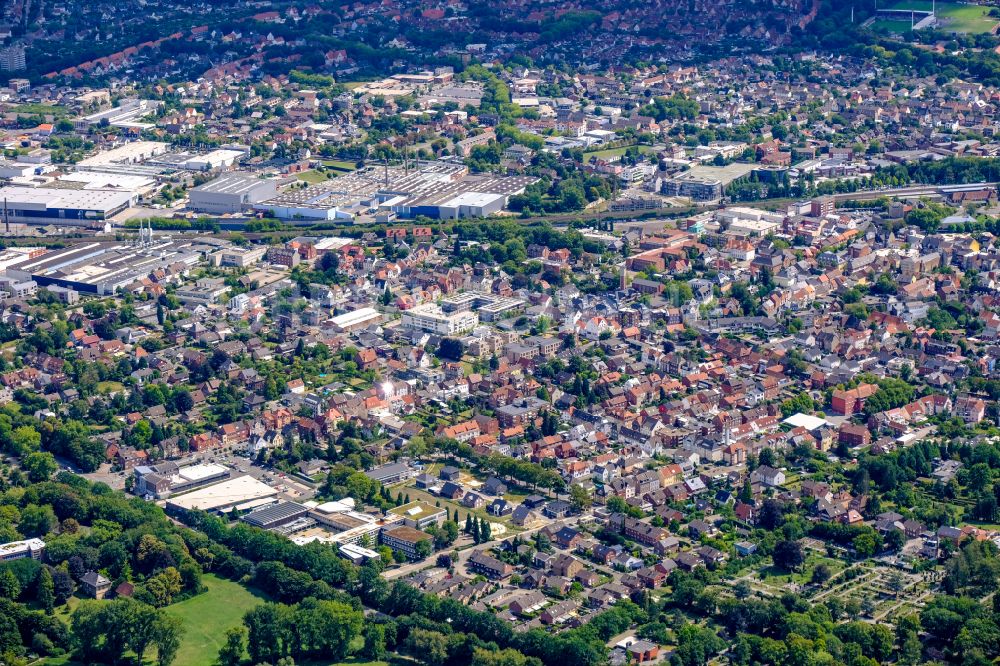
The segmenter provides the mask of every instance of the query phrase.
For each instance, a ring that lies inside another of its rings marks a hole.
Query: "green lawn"
[[[910,32],[911,28],[911,21],[883,19],[877,19],[870,25],[870,29],[874,32],[880,34],[901,34]]]
[[[350,172],[356,170],[356,163],[338,160],[325,160],[323,163],[324,166],[340,171]]]
[[[810,582],[813,570],[820,564],[826,564],[830,570],[832,576],[846,568],[846,564],[840,560],[823,556],[814,553],[807,556],[805,564],[796,572],[788,572],[772,565],[761,569],[761,577],[764,582],[771,584],[784,584],[790,582],[804,585]]]
[[[97,384],[97,391],[101,394],[106,394],[121,391],[125,388],[122,383],[113,381],[102,381]]]
[[[939,29],[946,31],[969,33],[982,33],[989,32],[997,25],[997,20],[989,16],[990,6],[965,4],[954,2],[936,2],[935,10],[939,19]],[[932,0],[902,0],[891,6],[891,9],[923,11],[932,11]],[[906,24],[905,28],[899,25],[893,32],[901,32],[909,30],[909,21],[876,21],[873,27],[890,23]]]
[[[326,175],[319,171],[315,170],[308,170],[298,174],[298,179],[306,182],[310,184],[314,184],[323,182],[327,180]]]
[[[610,149],[593,151],[584,153],[585,160],[594,157],[600,159],[606,159],[613,157],[624,155],[629,147],[621,147]],[[641,145],[638,148],[640,154],[647,154],[653,152],[653,148],[651,146]]]
[[[226,630],[241,625],[244,613],[265,600],[263,596],[237,584],[208,573],[202,580],[208,589],[205,593],[165,608],[168,613],[179,618],[185,630],[174,666],[210,666],[215,662],[218,651],[224,642]]]
[[[35,104],[21,104],[12,109],[15,113],[22,114],[32,114],[51,115],[57,117],[63,117],[67,115],[67,107],[57,105]]]
[[[165,611],[181,620],[184,631],[178,653],[172,666],[212,666],[225,639],[225,633],[229,628],[241,625],[244,613],[265,601],[265,596],[231,581],[207,573],[202,579],[207,591],[202,594],[167,607]],[[387,661],[367,661],[358,657],[350,657],[342,662],[315,662],[305,666],[406,666],[412,662],[394,655]],[[45,666],[84,666],[67,655],[48,658],[40,662]],[[79,604],[79,599],[72,597],[65,608],[57,610],[57,617],[68,623],[72,612]],[[351,645],[352,651],[360,650],[364,641],[359,637]],[[155,662],[147,655],[146,665],[150,666]]]

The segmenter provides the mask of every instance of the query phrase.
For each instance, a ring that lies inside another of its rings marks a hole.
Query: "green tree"
[[[569,489],[570,495],[570,500],[573,506],[577,511],[581,511],[590,507],[593,503],[593,499],[589,491],[580,484],[572,484]]]
[[[443,666],[448,656],[446,635],[436,631],[415,628],[408,635],[403,645],[404,651],[429,666]]]
[[[158,613],[153,628],[152,641],[157,651],[157,666],[170,666],[175,659],[180,646],[183,633],[183,628],[180,618],[162,613]]]
[[[29,504],[21,511],[21,520],[19,526],[21,532],[28,537],[40,537],[52,531],[58,523],[57,518],[51,506],[47,504],[45,505]]]
[[[21,585],[17,577],[9,568],[5,568],[0,573],[0,598],[15,600],[20,596],[21,590]]]
[[[385,625],[371,622],[365,624],[363,631],[364,642],[361,655],[364,659],[372,661],[382,661],[385,657],[387,653],[386,640],[386,630]]]
[[[217,660],[220,666],[238,666],[242,663],[245,651],[245,630],[241,627],[232,627],[226,631],[226,639],[219,651]]]
[[[37,581],[36,599],[39,604],[47,614],[51,615],[54,609],[55,605],[54,583],[53,578],[48,568],[44,566],[40,569]]]
[[[426,559],[432,553],[432,544],[430,539],[420,539],[414,546],[415,556],[420,560]]]
[[[21,466],[27,472],[30,481],[37,483],[48,480],[58,469],[58,464],[54,456],[50,453],[36,451],[25,456],[22,461]]]

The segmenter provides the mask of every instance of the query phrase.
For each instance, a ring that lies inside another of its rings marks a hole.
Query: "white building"
[[[403,312],[402,317],[402,326],[410,328],[445,335],[455,335],[472,331],[479,323],[479,318],[476,312],[467,311],[445,312],[436,304],[426,303]]]
[[[25,540],[12,542],[0,545],[0,562],[5,562],[13,560],[31,558],[36,560],[40,560],[44,554],[46,546],[45,542],[37,538],[33,538]]]

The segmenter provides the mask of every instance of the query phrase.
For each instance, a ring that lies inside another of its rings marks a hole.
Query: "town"
[[[147,2],[157,25],[134,19],[131,5],[15,2],[0,19],[0,529],[0,660],[3,664],[518,666],[633,664],[992,664],[1000,650],[1000,200],[999,8],[990,3],[689,3],[567,5],[447,3]]]

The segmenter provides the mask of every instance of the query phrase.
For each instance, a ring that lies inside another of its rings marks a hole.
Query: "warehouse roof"
[[[208,511],[224,509],[261,499],[274,497],[278,494],[275,489],[260,481],[250,476],[241,476],[188,493],[172,497],[167,505],[186,510],[197,509]]]
[[[253,176],[249,174],[239,173],[232,173],[223,175],[216,179],[192,189],[191,193],[203,193],[226,194],[241,195],[251,191],[267,182],[267,181]]]
[[[303,515],[309,511],[308,508],[298,503],[284,501],[277,504],[257,509],[246,515],[242,519],[248,523],[262,528]]]
[[[1,187],[0,197],[7,200],[8,208],[37,210],[56,209],[70,209],[104,211],[113,210],[131,202],[131,193],[125,192],[101,190],[16,187]]]

